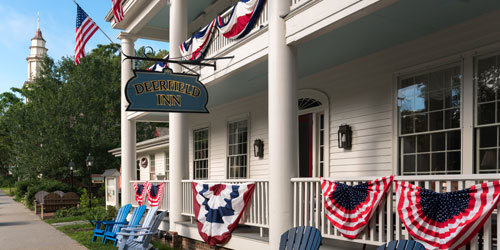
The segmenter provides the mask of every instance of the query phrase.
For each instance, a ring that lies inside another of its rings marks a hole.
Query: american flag
[[[164,192],[164,183],[160,183],[162,184],[156,185],[150,184],[148,187],[148,200],[151,207],[158,206],[159,206],[162,197]]]
[[[498,181],[483,183],[474,185],[467,189],[451,192],[443,193],[439,193],[413,185],[407,182],[401,181],[396,181],[396,201],[398,214],[411,236],[424,245],[426,249],[457,249],[468,243],[480,230],[500,201],[500,182]]]
[[[142,184],[135,182],[134,185],[135,195],[135,199],[139,205],[143,205],[145,201],[145,196],[146,198],[147,192],[145,191],[149,190],[149,186],[150,186],[149,182],[146,181],[144,184]]]
[[[78,65],[83,57],[85,57],[84,48],[87,42],[92,36],[99,28],[95,23],[83,10],[78,4],[77,6],[76,30],[75,58],[75,64]]]
[[[380,178],[354,186],[352,186],[342,183],[329,181],[322,178],[321,181],[322,193],[324,197],[325,213],[330,222],[335,226],[344,237],[351,239],[355,239],[364,229],[376,210],[385,194],[388,190],[393,180],[393,175]]]
[[[124,17],[123,10],[121,2],[121,0],[112,0],[112,7],[113,15],[115,23],[118,23],[122,21]]]

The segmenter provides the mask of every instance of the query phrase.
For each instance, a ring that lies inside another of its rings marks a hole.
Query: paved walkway
[[[84,250],[86,248],[48,224],[42,221],[28,209],[16,202],[10,197],[0,190],[0,249],[15,249],[60,250]]]

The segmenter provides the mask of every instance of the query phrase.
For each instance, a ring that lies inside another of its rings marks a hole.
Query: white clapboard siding
[[[248,147],[249,170],[249,174],[248,178],[265,178],[268,174],[268,148],[267,97],[267,93],[261,93],[256,95],[210,109],[210,113],[206,115],[200,116],[193,115],[189,117],[189,122],[190,126],[189,131],[189,177],[193,179],[193,130],[204,127],[209,127],[209,179],[218,180],[226,179],[227,136],[227,122],[233,120],[248,117],[249,135]],[[255,139],[260,139],[264,141],[264,157],[260,159],[254,156],[253,144]]]

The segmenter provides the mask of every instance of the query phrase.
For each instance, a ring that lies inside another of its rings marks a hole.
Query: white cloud
[[[11,8],[4,6],[0,6],[0,34],[7,34],[0,36],[0,44],[4,45],[8,49],[13,49],[19,47],[20,44],[25,44],[34,34],[34,30],[36,26],[36,19],[31,15],[19,12]]]

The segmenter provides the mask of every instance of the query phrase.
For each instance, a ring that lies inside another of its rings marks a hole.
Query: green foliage
[[[88,209],[84,208],[79,208],[74,207],[66,209],[61,209],[55,212],[55,216],[53,217],[57,218],[72,217],[85,215]]]
[[[26,180],[22,180],[17,182],[16,183],[16,199],[19,200],[23,198],[24,198],[25,195],[29,186],[31,183],[31,181]]]
[[[89,202],[87,189],[83,189],[83,191],[80,197],[80,207],[83,208],[88,208],[89,206]],[[98,206],[102,205],[98,198],[96,198],[93,194],[92,197],[92,206]]]
[[[87,209],[87,211],[84,216],[85,219],[90,221],[109,220],[113,219],[113,218],[110,213],[108,213],[104,207],[100,206],[98,207],[93,207],[89,209]]]
[[[31,180],[24,180],[16,182],[16,193],[15,191],[17,201],[24,201],[26,205],[31,206],[37,192],[42,191],[53,192],[59,190],[65,192],[71,192],[71,187],[67,184],[56,180],[50,179],[33,179]]]
[[[115,218],[117,214],[117,210],[116,207],[112,206],[107,206],[107,217],[110,218]]]
[[[40,76],[27,86],[0,94],[0,175],[10,170],[15,176],[30,180],[40,177],[64,180],[68,183],[70,174],[68,164],[72,159],[75,164],[74,179],[76,183],[86,183],[89,171],[85,164],[85,159],[90,152],[94,157],[95,163],[90,172],[101,173],[107,168],[119,166],[119,159],[106,152],[120,146],[120,119],[121,59],[118,43],[117,44],[100,45],[85,57],[79,65],[75,67],[73,57],[64,57],[58,62],[46,56],[42,64]],[[146,123],[137,124],[137,137],[139,141],[153,137],[153,125]],[[162,57],[168,53],[162,50],[158,55],[150,55]],[[29,101],[24,102],[23,98]]]

